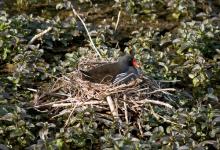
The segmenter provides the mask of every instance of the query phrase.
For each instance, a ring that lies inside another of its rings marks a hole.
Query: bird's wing
[[[137,69],[133,67],[129,67],[129,70],[126,72],[118,74],[115,78],[113,82],[114,85],[125,83],[126,83],[132,80],[133,79],[135,79],[140,75]]]
[[[122,73],[118,75],[117,75],[114,81],[113,82],[114,85],[125,83],[126,83],[137,78],[139,76],[137,74],[133,73]]]

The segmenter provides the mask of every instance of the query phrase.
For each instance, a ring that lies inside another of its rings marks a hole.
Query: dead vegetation
[[[61,77],[57,78],[55,82],[51,83],[47,90],[44,88],[39,92],[34,101],[35,108],[43,110],[44,109],[49,109],[52,113],[54,118],[64,115],[68,115],[69,116],[64,126],[68,126],[70,121],[73,116],[89,108],[93,110],[96,115],[95,119],[101,123],[103,123],[108,126],[111,126],[113,122],[117,121],[116,122],[129,124],[132,122],[138,124],[138,119],[141,115],[143,110],[147,110],[157,118],[162,118],[166,122],[177,124],[164,117],[160,115],[155,113],[152,106],[156,105],[167,111],[171,112],[175,110],[173,106],[169,104],[169,101],[165,101],[163,97],[170,97],[175,89],[171,88],[160,88],[160,84],[159,82],[142,75],[139,79],[134,80],[127,84],[116,85],[110,84],[109,85],[105,84],[91,83],[91,82],[82,80],[80,72],[77,70],[72,72]],[[95,60],[90,63],[83,61],[80,63],[79,68],[83,66],[83,69],[93,67],[98,64]]]

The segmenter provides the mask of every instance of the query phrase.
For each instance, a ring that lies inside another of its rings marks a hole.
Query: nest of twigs
[[[163,101],[164,95],[170,95],[169,91],[173,91],[176,89],[170,88],[162,89],[157,81],[143,76],[130,82],[127,84],[115,85],[111,84],[107,85],[105,84],[91,83],[91,82],[82,80],[81,73],[77,70],[57,78],[55,82],[51,83],[47,90],[43,89],[39,92],[37,97],[34,102],[36,108],[41,109],[49,109],[53,116],[54,117],[65,115],[69,115],[66,125],[68,124],[72,116],[78,113],[83,112],[88,108],[93,110],[96,114],[96,119],[100,122],[102,122],[106,125],[110,126],[113,121],[118,121],[122,122],[137,121],[137,119],[141,114],[141,110],[148,105],[158,105],[166,109],[172,109],[173,107],[167,101]],[[81,62],[83,65],[83,69],[93,67],[98,63],[89,63]],[[79,68],[82,69],[82,68],[79,64]]]

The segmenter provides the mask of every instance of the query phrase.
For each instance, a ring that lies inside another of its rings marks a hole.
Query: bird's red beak
[[[140,66],[134,58],[132,62],[132,63],[134,67],[139,68]]]

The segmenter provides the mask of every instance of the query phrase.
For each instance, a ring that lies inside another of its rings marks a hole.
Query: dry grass
[[[96,119],[101,122],[109,126],[111,125],[113,121],[124,122],[129,125],[131,118],[135,118],[136,123],[138,124],[138,119],[141,114],[141,110],[148,108],[154,116],[161,118],[170,123],[175,123],[154,113],[154,111],[150,109],[151,105],[158,105],[170,111],[174,107],[167,103],[168,102],[163,102],[163,95],[170,95],[169,91],[176,91],[173,88],[161,89],[159,85],[156,81],[143,76],[138,79],[134,80],[127,84],[116,85],[111,85],[92,83],[91,82],[82,80],[80,72],[76,70],[59,78],[46,89],[44,88],[40,91],[34,101],[35,107],[39,109],[46,109],[53,110],[53,118],[64,115],[69,115],[65,125],[68,125],[71,118],[74,115],[85,110],[89,108],[93,110],[96,114]],[[93,63],[86,63],[86,60],[80,62],[79,68],[89,68],[97,64],[94,60]]]

